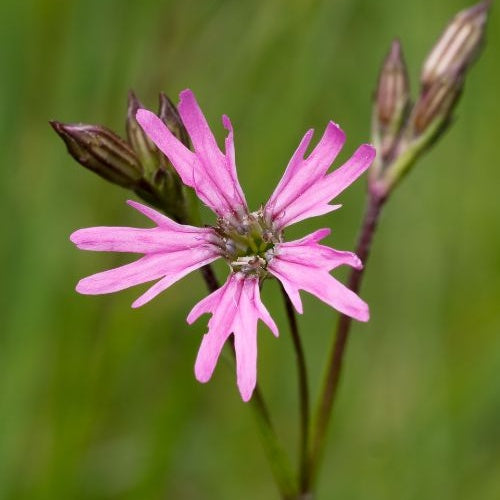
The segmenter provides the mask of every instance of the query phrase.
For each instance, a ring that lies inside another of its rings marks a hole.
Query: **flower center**
[[[276,245],[282,241],[282,234],[273,229],[264,219],[262,209],[245,215],[240,219],[229,218],[219,219],[215,229],[221,239],[223,255],[233,271],[264,278],[267,274],[267,266],[274,256]]]

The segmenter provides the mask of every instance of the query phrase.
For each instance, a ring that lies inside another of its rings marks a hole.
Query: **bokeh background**
[[[175,100],[180,89],[192,87],[219,139],[224,137],[219,115],[227,112],[235,126],[239,175],[252,207],[267,199],[304,131],[311,126],[320,132],[330,118],[340,123],[349,136],[342,159],[369,137],[370,105],[379,65],[393,37],[400,36],[415,85],[421,61],[450,17],[469,3],[462,0],[379,1],[221,0],[136,1],[114,0],[3,0],[0,4],[1,291],[0,334],[0,499],[249,499],[277,497],[250,409],[238,399],[232,367],[221,362],[208,386],[195,382],[192,367],[207,318],[188,328],[184,316],[206,292],[199,274],[193,274],[138,311],[129,307],[144,287],[100,297],[79,296],[73,289],[79,278],[123,261],[121,256],[76,251],[67,238],[75,228],[97,225],[141,225],[146,221],[125,205],[128,192],[108,184],[77,165],[47,123],[49,119],[103,124],[123,133],[127,91],[133,88],[148,107],[156,107],[157,93],[163,90]],[[470,74],[454,127],[401,186],[386,208],[361,295],[371,304],[372,321],[354,328],[320,483],[319,498],[393,500],[428,499],[500,499],[500,222],[498,149],[500,105],[499,16],[494,7],[485,52]],[[271,406],[279,432],[291,454],[296,452],[297,408],[294,357],[277,286],[269,282],[263,297],[282,330],[279,341],[262,328],[259,339],[259,380]],[[316,395],[337,314],[312,297],[304,297],[305,313],[300,322]],[[365,188],[363,180],[341,195],[343,210],[293,227],[289,235],[298,237],[315,228],[333,226],[330,244],[352,250],[362,211]]]

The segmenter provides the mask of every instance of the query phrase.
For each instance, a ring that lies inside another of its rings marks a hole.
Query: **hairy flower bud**
[[[410,102],[410,97],[409,80],[400,42],[396,39],[392,44],[391,48],[383,63],[378,82],[375,98],[375,104],[373,126],[373,130],[374,142],[378,143],[381,148],[381,153],[383,157],[388,155],[402,127]]]
[[[459,12],[452,20],[445,30],[425,61],[421,75],[421,82],[425,92],[436,81],[452,73],[458,74],[464,72],[467,68],[476,58],[483,42],[490,1],[486,0],[468,9]]]
[[[110,130],[102,126],[81,124],[66,124],[56,121],[51,121],[50,124],[66,144],[69,154],[80,164],[107,180],[123,187],[134,188],[142,177],[142,168],[135,153],[128,144]]]

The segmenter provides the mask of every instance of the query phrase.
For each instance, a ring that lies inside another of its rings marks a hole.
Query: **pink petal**
[[[340,207],[340,205],[329,205],[328,203],[352,183],[369,167],[375,156],[375,149],[371,146],[366,144],[359,147],[353,155],[345,164],[321,179],[308,190],[303,193],[296,201],[283,212],[282,217],[279,222],[282,227],[287,226],[304,219],[330,212]]]
[[[230,334],[234,333],[237,370],[237,381],[242,400],[249,401],[256,383],[257,357],[257,323],[260,318],[267,324],[274,334],[278,335],[277,327],[260,300],[259,281],[256,277],[246,277],[241,274],[231,274],[225,284],[218,290],[198,303],[188,316],[189,324],[204,313],[211,313],[212,317],[208,323],[208,332],[203,337],[195,365],[195,376],[201,382],[206,382],[211,378],[223,346]]]
[[[168,286],[177,281],[192,271],[219,258],[219,254],[210,248],[194,248],[187,250],[150,254],[144,256],[138,260],[122,266],[86,277],[79,282],[76,289],[79,293],[93,295],[111,293],[164,277],[168,277],[170,281]],[[140,305],[146,302],[141,301]]]
[[[127,200],[127,204],[135,209],[157,224],[158,226],[165,227],[169,227],[173,229],[181,230],[184,226],[175,222],[171,219],[163,214],[157,211],[150,207],[140,203],[133,200]]]
[[[214,243],[215,236],[212,229],[181,225],[145,206],[134,202],[128,202],[160,225],[149,229],[118,227],[98,227],[82,229],[73,233],[70,238],[79,248],[89,250],[129,252],[145,254],[142,258],[120,267],[95,274],[81,280],[77,286],[77,291],[83,294],[97,294],[110,293],[161,278],[155,285],[134,302],[133,307],[139,307],[190,272],[217,259],[220,255],[218,249]]]
[[[83,250],[125,252],[150,254],[151,253],[183,250],[206,245],[212,246],[211,242],[216,238],[211,228],[201,228],[179,224],[150,208],[129,200],[129,204],[146,215],[160,226],[147,229],[141,228],[119,227],[92,227],[78,230],[71,234],[70,239],[78,248]],[[178,237],[180,232],[182,236]]]
[[[330,271],[342,265],[347,265],[356,269],[362,269],[362,263],[355,253],[345,251],[341,251],[322,245],[316,243],[324,238],[330,233],[330,229],[321,229],[312,233],[301,239],[289,242],[279,244],[279,257],[285,259],[289,262],[293,262],[310,267],[319,267]]]
[[[330,184],[334,186],[329,193],[332,199],[335,197],[348,187],[361,176],[371,164],[375,158],[376,154],[375,148],[369,144],[361,144],[348,161],[328,175],[327,178]]]
[[[304,158],[305,152],[312,136],[312,131],[308,132],[292,157],[283,177],[275,191],[266,205],[265,210],[267,217],[274,221],[275,227],[281,229],[303,219],[327,213],[337,208],[341,205],[329,205],[330,201],[362,174],[369,166],[374,158],[375,152],[374,148],[368,145],[364,145],[359,148],[350,160],[337,170],[327,175],[327,171],[345,142],[345,133],[335,124],[330,121],[323,136],[317,146],[308,157]]]
[[[210,313],[215,310],[220,301],[223,294],[227,287],[228,281],[226,281],[224,285],[220,288],[204,298],[195,305],[187,316],[186,320],[189,325],[193,324],[198,318],[204,314]]]
[[[322,240],[331,234],[331,228],[323,228],[313,232],[298,240],[292,241],[288,244],[299,245],[307,245],[318,242]]]
[[[276,338],[279,334],[278,327],[272,318],[269,312],[262,302],[261,303],[258,281],[255,285],[254,296],[254,304],[256,309],[259,314],[260,319],[266,324]]]
[[[228,116],[223,116],[223,124],[229,133],[225,141],[226,149],[225,155],[221,152],[203,113],[196,100],[192,90],[186,89],[180,93],[179,113],[191,139],[192,143],[205,175],[211,177],[215,186],[226,200],[228,207],[225,211],[238,212],[242,208],[246,208],[246,202],[236,174],[235,158],[233,136],[233,130]]]
[[[234,148],[232,131],[228,119],[224,119],[224,124],[230,131],[226,143],[226,154],[222,153],[219,148],[193,93],[189,90],[185,90],[180,94],[179,112],[183,122],[189,134],[195,151],[191,152],[174,136],[166,126],[155,114],[143,109],[138,110],[136,117],[141,126],[151,139],[169,159],[185,184],[194,188],[199,198],[217,214],[221,216],[240,212],[246,208],[246,202],[237,178],[234,160]]]
[[[342,204],[331,205],[326,202],[321,203],[321,200],[318,195],[317,197],[310,193],[310,197],[307,199],[311,199],[312,203],[305,203],[306,199],[305,197],[295,203],[288,209],[283,212],[280,218],[276,219],[276,226],[280,228],[284,228],[302,220],[326,214],[341,208]]]
[[[159,281],[133,302],[132,307],[137,308],[145,304],[154,298],[173,284],[188,274],[197,269],[212,262],[218,258],[218,254],[214,257],[213,252],[207,255],[207,257],[201,260],[190,259],[192,254],[185,258],[183,265],[178,267],[177,271],[166,274],[166,276]]]
[[[308,157],[304,159],[305,153],[312,137],[313,133],[312,129],[307,132],[295,152],[286,169],[282,179],[268,202],[275,210],[279,211],[292,202],[306,189],[319,178],[325,175],[326,172],[337,155],[340,151],[345,141],[345,134],[335,123],[329,122],[323,136],[313,151]]]
[[[228,116],[224,115],[222,117],[222,121],[224,128],[229,132],[225,140],[226,162],[228,171],[231,177],[232,183],[241,205],[246,207],[246,201],[237,176],[236,163],[235,158],[234,135],[232,124]]]
[[[211,378],[224,343],[233,331],[234,318],[237,313],[239,300],[241,295],[243,281],[234,275],[230,275],[220,291],[216,291],[217,300],[211,301],[203,300],[205,307],[212,306],[210,309],[206,309],[202,312],[211,312],[212,316],[208,323],[208,331],[204,336],[197,357],[195,364],[195,375],[198,381],[205,383]]]
[[[144,131],[161,151],[168,157],[184,183],[192,186],[193,171],[197,166],[197,160],[196,155],[187,148],[183,143],[179,141],[160,118],[155,114],[145,109],[139,109],[136,114],[136,118]]]
[[[281,274],[270,265],[268,269],[272,274],[280,280],[283,286],[293,305],[299,314],[303,314],[303,306],[300,295],[299,290],[295,285],[293,281],[288,280],[287,276]]]
[[[192,232],[182,231],[182,238],[178,237],[178,232],[157,227],[148,229],[124,227],[93,227],[75,231],[70,237],[71,241],[80,249],[84,250],[141,253],[147,254],[170,251],[177,251],[207,244],[215,238],[210,229],[198,229]]]
[[[287,293],[298,312],[302,314],[302,306],[298,290],[305,290],[336,309],[345,314],[361,321],[367,321],[369,317],[368,306],[354,293],[331,276],[328,272],[341,265],[347,265],[359,269],[362,264],[356,255],[350,252],[343,252],[318,244],[319,240],[327,235],[327,230],[320,230],[299,240],[280,244],[277,254],[269,264],[268,271],[281,281]]]
[[[238,314],[235,319],[234,331],[238,333],[234,335],[237,371],[237,384],[243,400],[248,402],[256,385],[257,371],[257,325],[256,310],[254,300],[254,290],[258,283],[258,279],[250,280],[246,279],[244,282],[242,293],[238,307]]]
[[[254,389],[256,385],[257,375],[257,324],[251,323],[247,325],[242,324],[240,328],[240,334],[235,337],[235,345],[237,369],[237,383],[242,400],[246,402],[250,400]]]
[[[279,210],[276,206],[278,199],[285,191],[285,190],[292,180],[300,168],[304,163],[304,157],[314,133],[314,129],[309,129],[305,134],[296,150],[293,154],[288,164],[282,177],[270,198],[267,204],[268,207]]]
[[[169,257],[162,254],[153,254],[147,255],[131,263],[109,270],[92,275],[82,279],[77,285],[76,290],[82,294],[102,294],[115,292],[143,283],[160,278],[163,274],[163,267],[168,264]]]

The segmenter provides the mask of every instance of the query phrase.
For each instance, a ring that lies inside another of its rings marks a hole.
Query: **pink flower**
[[[260,318],[277,337],[278,328],[260,299],[260,286],[264,278],[273,276],[280,280],[298,312],[303,313],[299,290],[305,290],[341,312],[361,321],[368,321],[369,307],[359,297],[330,275],[330,271],[343,264],[359,269],[363,265],[354,253],[334,250],[318,243],[330,233],[330,229],[321,229],[299,240],[283,242],[283,228],[304,219],[327,213],[340,207],[328,203],[353,182],[368,168],[375,156],[374,147],[363,144],[346,163],[331,173],[327,171],[344,144],[345,135],[337,125],[330,121],[318,144],[309,155],[305,155],[314,131],[307,132],[292,157],[281,180],[266,205],[257,211],[250,212],[236,174],[233,131],[229,118],[223,115],[223,123],[228,132],[225,142],[225,153],[221,151],[192,92],[186,89],[180,96],[179,113],[192,141],[194,153],[184,146],[155,114],[144,109],[138,111],[137,120],[152,140],[171,162],[185,184],[193,188],[199,198],[218,215],[215,227],[200,228],[179,224],[150,208],[133,201],[127,202],[155,223],[155,228],[97,227],[78,230],[70,236],[79,249],[141,253],[143,257],[129,264],[84,278],[77,284],[77,291],[84,294],[110,293],[153,280],[159,280],[133,303],[133,307],[141,306],[192,271],[223,257],[231,271],[224,285],[197,304],[186,319],[190,324],[207,312],[212,315],[195,363],[195,376],[201,382],[207,382],[211,377],[224,343],[233,333],[237,368],[237,382],[243,401],[249,401],[256,383],[257,349],[257,323]]]

